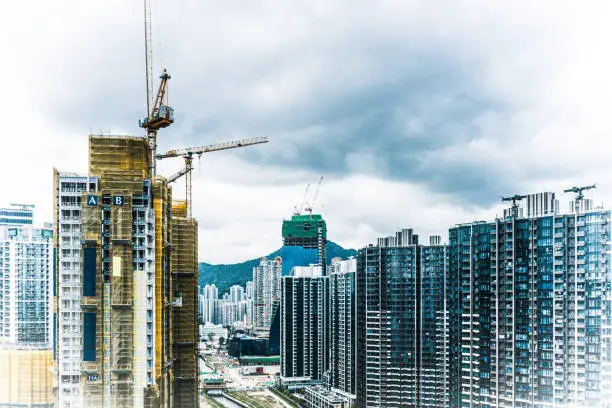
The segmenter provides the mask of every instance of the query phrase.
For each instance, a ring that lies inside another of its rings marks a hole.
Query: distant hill
[[[199,286],[202,287],[208,284],[215,284],[219,289],[219,294],[225,293],[231,286],[236,284],[244,286],[246,282],[252,280],[252,269],[259,264],[261,258],[258,258],[235,264],[222,264],[214,265],[203,262],[199,263]],[[288,274],[295,265],[307,265],[313,263],[317,263],[317,249],[306,249],[299,247],[283,247],[265,257],[269,259],[273,259],[277,256],[281,256],[283,260],[283,276]],[[327,248],[327,262],[329,263],[332,258],[339,257],[344,259],[350,256],[357,256],[357,251],[353,249],[345,249],[333,242],[328,241]]]

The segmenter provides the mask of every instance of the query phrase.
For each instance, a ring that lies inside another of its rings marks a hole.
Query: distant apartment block
[[[356,396],[356,314],[355,277],[357,265],[357,259],[342,260],[334,257],[328,267],[329,287],[329,307],[328,311],[329,323],[329,385],[335,390],[341,391],[350,397],[353,402]]]
[[[298,266],[294,267],[290,275],[281,278],[280,325],[281,353],[281,376],[283,380],[290,378],[303,378],[311,380],[321,380],[325,371],[327,371],[328,352],[326,330],[326,306],[328,295],[327,277],[322,276],[322,267],[313,265],[306,267]]]
[[[274,307],[274,303],[278,301],[280,297],[280,281],[282,274],[282,261],[279,256],[273,260],[262,258],[259,265],[253,268],[253,327],[260,330],[269,330],[273,317]]]
[[[403,229],[393,236],[379,239],[377,245],[364,248],[359,251],[356,278],[357,308],[356,337],[357,371],[357,405],[364,408],[445,407],[448,402],[448,352],[446,308],[445,303],[447,246],[440,244],[440,237],[431,237],[429,245],[419,244],[418,236],[409,229]]]
[[[218,312],[217,311],[219,300],[219,295],[218,288],[213,284],[211,285],[207,285],[202,289],[202,293],[200,299],[201,316],[204,323],[218,324],[217,317]]]
[[[33,225],[33,220],[34,206],[29,204],[12,204],[6,208],[0,208],[0,226],[4,225],[11,226],[18,226]]]
[[[53,338],[52,333],[52,317],[51,313],[53,262],[53,232],[51,228],[35,228],[28,224],[11,224],[11,226],[0,226],[0,343],[7,343],[13,346],[25,346],[39,348],[51,348]]]
[[[531,194],[517,206],[506,211],[503,217],[490,221],[458,225],[450,229],[448,295],[450,355],[449,359],[451,407],[511,407],[515,408],[590,407],[612,407],[612,287],[610,245],[612,237],[610,210],[595,209],[588,200],[578,200],[569,212],[560,212],[554,193]]]

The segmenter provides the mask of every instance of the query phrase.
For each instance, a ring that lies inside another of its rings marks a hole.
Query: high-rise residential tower
[[[14,346],[28,346],[40,348],[51,348],[52,340],[52,316],[51,312],[52,286],[53,232],[51,228],[35,228],[27,223],[26,225],[0,226],[0,343],[9,343]]]
[[[196,358],[197,334],[197,223],[186,215],[186,205],[179,203],[172,204],[171,191],[163,177],[151,176],[151,156],[148,143],[144,138],[119,136],[89,136],[89,176],[55,172],[55,247],[57,252],[55,293],[56,299],[56,368],[58,372],[58,407],[94,407],[197,406],[197,369]]]
[[[446,407],[448,399],[448,388],[446,318],[445,296],[446,284],[446,246],[441,244],[439,237],[431,237],[429,246],[419,244],[417,235],[409,229],[403,229],[394,236],[379,239],[377,245],[364,248],[359,251],[356,278],[357,310],[356,337],[357,371],[357,403],[359,407],[375,408],[407,407]]]
[[[322,276],[322,267],[314,266],[295,266],[290,275],[281,278],[280,325],[281,357],[281,381],[290,378],[306,378],[312,380],[321,380],[327,368],[328,352],[326,341],[326,302],[328,295],[327,277]]]
[[[264,330],[269,330],[273,317],[273,307],[280,297],[280,281],[282,273],[282,260],[279,256],[272,260],[261,258],[259,266],[253,267],[253,325],[255,329]]]
[[[611,214],[610,210],[594,209],[588,200],[578,200],[569,212],[561,213],[553,193],[528,195],[525,207],[514,206],[500,218],[487,222],[477,222],[451,227],[449,234],[449,328],[451,351],[449,360],[451,407],[612,407],[612,334],[612,276],[610,268]]]
[[[52,407],[54,402],[53,387],[53,317],[52,313],[53,245],[53,232],[51,224],[39,229],[32,225],[32,205],[25,208],[14,208],[6,211],[0,210],[0,235],[0,406],[13,407]]]
[[[234,285],[230,287],[230,301],[234,303],[238,303],[245,299],[245,288],[239,285]]]
[[[341,392],[354,400],[356,392],[356,344],[357,338],[355,329],[356,318],[355,276],[357,264],[355,258],[344,260],[335,257],[328,268],[329,286],[329,308],[328,312],[329,324],[329,384],[333,389]]]
[[[215,324],[219,323],[216,317],[219,298],[218,288],[213,284],[211,285],[206,285],[203,289],[202,300],[203,304],[201,305],[202,313],[202,318],[204,323],[210,323]]]

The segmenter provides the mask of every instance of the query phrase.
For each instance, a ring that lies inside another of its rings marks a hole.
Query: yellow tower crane
[[[207,145],[171,150],[165,153],[156,154],[156,159],[160,160],[163,159],[177,157],[183,157],[185,161],[185,167],[173,175],[168,178],[168,183],[176,181],[185,174],[186,177],[186,191],[187,213],[188,218],[192,216],[192,186],[191,175],[193,158],[195,155],[200,156],[205,153],[209,153],[213,152],[238,148],[259,144],[268,143],[268,137],[257,137]]]

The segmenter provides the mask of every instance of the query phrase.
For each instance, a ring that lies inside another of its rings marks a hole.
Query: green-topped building
[[[309,249],[318,249],[318,265],[321,266],[324,274],[326,269],[326,258],[327,228],[326,223],[320,214],[308,214],[306,215],[293,215],[291,219],[283,221],[282,230],[282,234],[284,246],[298,246]]]

